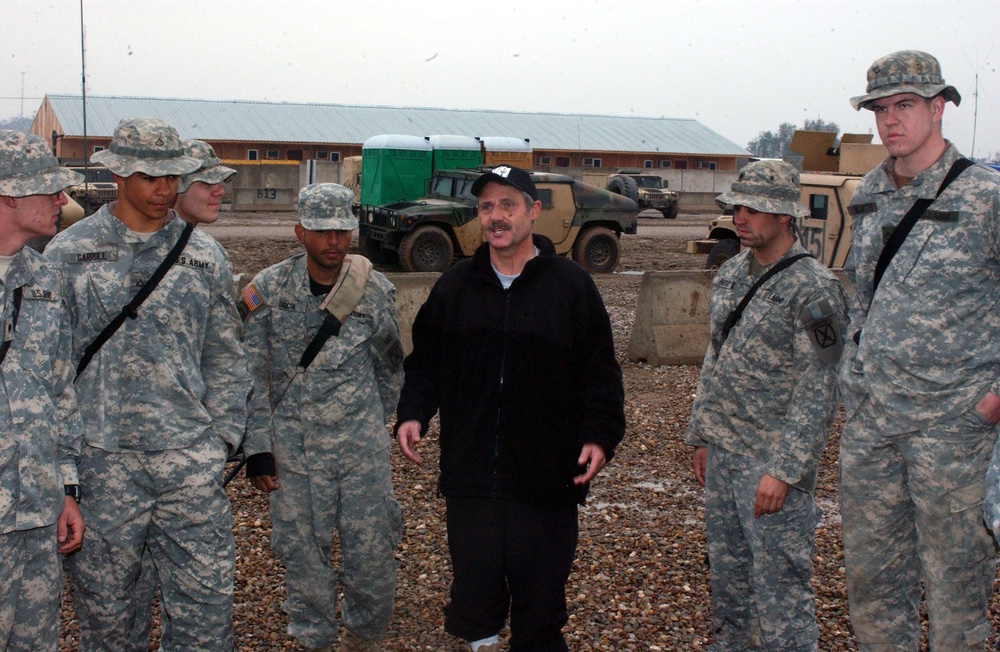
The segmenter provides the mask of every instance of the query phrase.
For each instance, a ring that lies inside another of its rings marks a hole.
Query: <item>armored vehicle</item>
[[[98,210],[101,206],[117,199],[117,186],[111,176],[111,172],[102,166],[90,166],[86,167],[70,167],[75,171],[85,175],[85,182],[71,187],[66,190],[67,195],[82,207],[88,215]]]
[[[678,193],[668,190],[668,181],[657,175],[645,174],[638,170],[630,170],[624,169],[609,177],[606,187],[607,190],[629,198],[637,203],[639,211],[651,209],[660,211],[665,219],[673,219],[677,217],[679,209],[678,202]]]
[[[835,147],[836,133],[796,131],[789,148],[803,155],[802,168],[811,171],[801,174],[801,189],[800,202],[809,209],[811,215],[795,220],[803,247],[827,267],[842,268],[849,253],[853,221],[846,208],[864,174],[876,166],[888,154],[883,146],[871,144],[872,135],[844,134],[839,145]],[[723,215],[711,220],[707,239],[688,242],[688,253],[708,253],[705,269],[715,269],[739,251],[740,247],[731,211],[726,211]]]
[[[476,199],[470,191],[473,183],[485,168],[440,170],[432,173],[427,194],[419,199],[378,206],[361,203],[359,238],[364,254],[377,262],[387,262],[397,255],[404,271],[441,271],[448,267],[456,256],[470,256],[483,241],[481,228],[477,218]],[[558,254],[571,256],[590,272],[612,272],[617,265],[620,254],[619,236],[623,233],[635,235],[637,226],[637,205],[633,200],[587,185],[568,176],[547,173],[531,172],[543,209],[534,226],[534,232],[550,237]]]

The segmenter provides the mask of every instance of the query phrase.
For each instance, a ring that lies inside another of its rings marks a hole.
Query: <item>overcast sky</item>
[[[962,106],[946,108],[944,133],[967,155],[985,156],[1000,151],[999,1],[995,0],[742,1],[595,0],[512,2],[365,0],[201,0],[84,0],[88,94],[209,99],[231,99],[693,118],[743,147],[760,132],[813,117],[838,123],[843,131],[866,134],[875,130],[871,113],[852,110],[847,98],[864,93],[866,68],[878,57],[899,49],[923,49],[938,56],[946,80],[962,93]],[[0,118],[20,115],[33,116],[45,94],[81,93],[80,0],[0,0],[3,33],[0,49]],[[978,74],[978,125],[973,149]]]

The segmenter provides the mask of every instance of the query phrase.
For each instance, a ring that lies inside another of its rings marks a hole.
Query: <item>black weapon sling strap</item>
[[[80,376],[89,364],[92,358],[123,324],[126,318],[136,319],[138,315],[138,309],[164,277],[172,265],[177,262],[183,249],[186,245],[194,228],[193,223],[187,223],[177,241],[166,257],[134,297],[121,311],[102,331],[91,344],[87,346],[77,367],[76,378]]]
[[[872,298],[877,290],[884,274],[892,260],[916,223],[931,205],[960,174],[974,163],[970,159],[963,157],[956,160],[952,165],[933,199],[923,198],[917,200],[892,232],[882,249],[874,271]],[[856,344],[860,344],[861,330],[854,332],[853,338]]]
[[[4,342],[0,346],[0,364],[1,366],[12,344],[14,332],[15,331],[21,305],[23,291],[23,287],[18,287],[13,292],[13,307],[11,317],[10,333],[4,333]]]
[[[872,296],[874,295],[889,264],[916,223],[929,207],[958,176],[973,163],[970,159],[963,157],[956,160],[951,167],[933,199],[922,198],[917,200],[893,231],[883,247],[875,268]]]
[[[720,340],[716,351],[718,352],[728,337],[731,330],[740,320],[745,309],[759,289],[763,284],[775,275],[793,264],[797,261],[803,258],[812,257],[807,253],[802,253],[785,259],[777,263],[761,276],[744,296],[734,310],[729,314],[724,323]]]

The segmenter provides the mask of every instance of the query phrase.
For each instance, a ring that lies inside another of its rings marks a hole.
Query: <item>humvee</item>
[[[650,209],[659,210],[665,219],[673,219],[677,217],[679,211],[678,200],[678,193],[668,190],[668,181],[657,175],[645,174],[638,170],[623,169],[609,178],[605,189],[636,201],[640,212]]]
[[[88,215],[97,211],[100,207],[117,199],[118,188],[112,177],[111,172],[102,166],[73,167],[71,169],[85,176],[85,182],[66,189],[67,195],[82,207]]]
[[[803,155],[802,168],[811,172],[802,173],[800,202],[809,209],[810,215],[796,220],[802,246],[828,268],[843,268],[851,245],[852,219],[847,210],[850,200],[863,176],[887,156],[884,146],[871,144],[872,136],[868,134],[844,134],[839,145],[834,147],[836,134],[831,132],[795,131],[789,148]],[[715,269],[739,251],[740,247],[730,210],[710,222],[707,239],[688,242],[688,253],[708,253],[705,269]]]
[[[477,201],[471,190],[473,183],[488,168],[439,170],[432,173],[426,196],[413,201],[403,201],[380,206],[361,204],[359,218],[359,239],[363,253],[376,262],[389,262],[396,255],[404,270],[414,272],[442,271],[448,267],[456,256],[470,256],[483,241],[477,214]],[[633,200],[583,183],[565,175],[531,172],[542,203],[542,210],[534,225],[534,231],[551,239],[558,254],[569,255],[590,272],[612,272],[617,265],[620,255],[619,235],[636,233],[638,208]]]

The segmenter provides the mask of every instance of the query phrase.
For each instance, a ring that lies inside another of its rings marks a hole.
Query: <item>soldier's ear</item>
[[[17,199],[12,197],[4,196],[0,196],[0,197],[5,205],[12,209],[16,207],[17,203]]]

